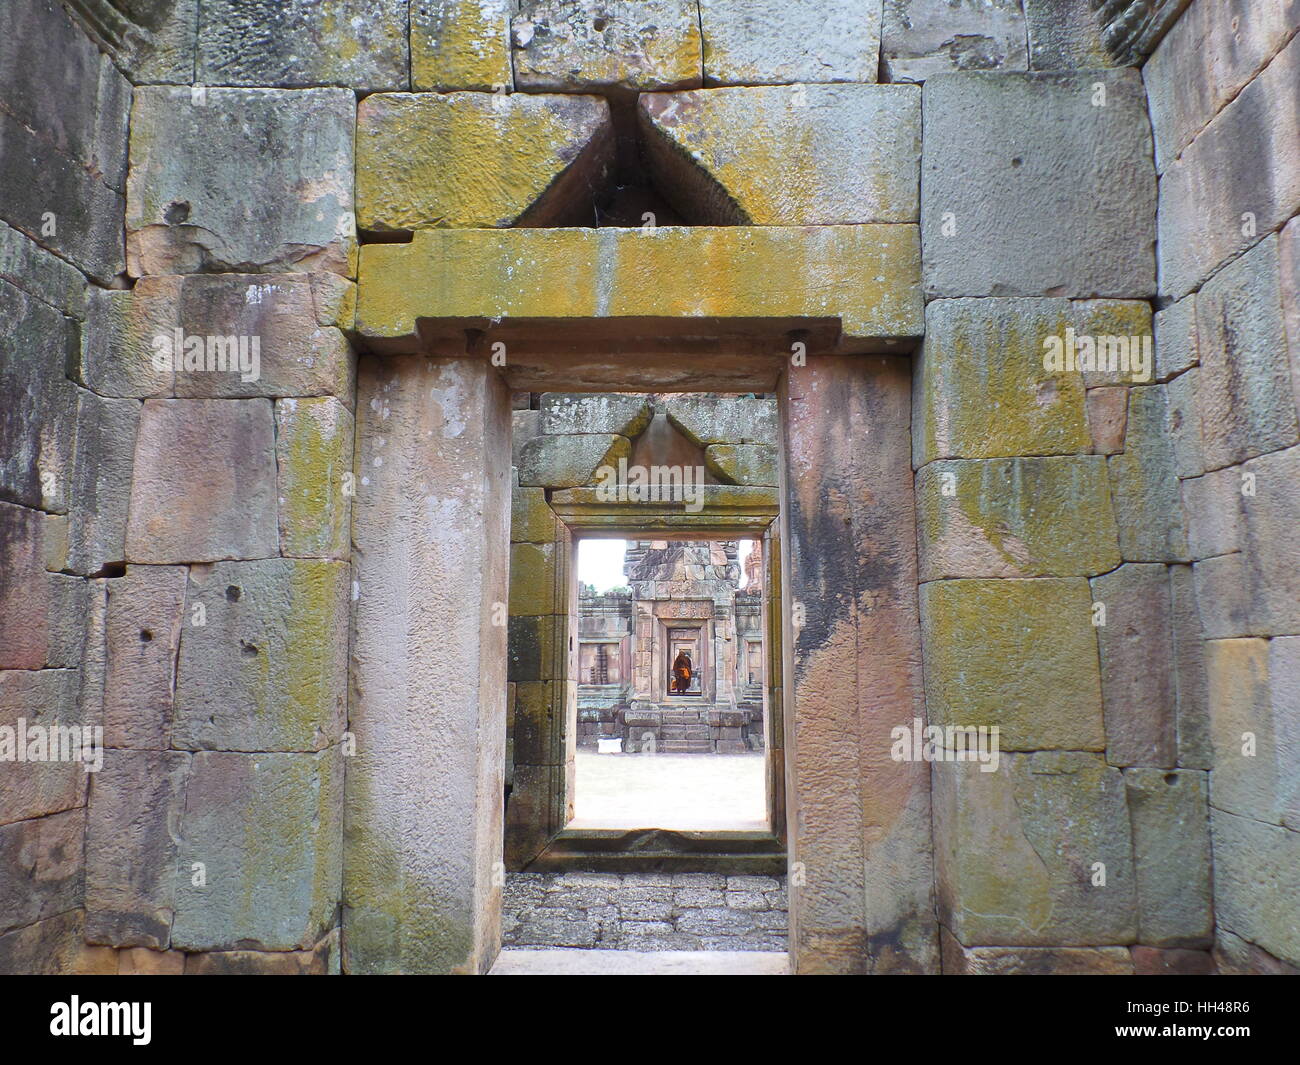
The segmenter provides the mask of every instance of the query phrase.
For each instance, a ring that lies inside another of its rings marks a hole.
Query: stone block
[[[1175,468],[1174,443],[1171,432],[1166,384],[1130,387],[1124,453],[1107,458],[1112,500],[1119,531],[1120,552],[1125,561],[1169,562],[1184,561],[1188,554],[1181,504],[1180,485]]]
[[[1283,318],[1290,360],[1292,392],[1297,411],[1300,411],[1300,218],[1295,218],[1282,230],[1279,240],[1279,278],[1283,311]]]
[[[569,92],[617,88],[639,92],[696,87],[701,83],[701,43],[700,16],[696,5],[684,0],[649,0],[632,4],[621,0],[582,0],[578,4],[561,0],[521,0],[512,22],[513,63],[516,87],[533,92],[544,91]]]
[[[512,0],[415,0],[410,5],[410,33],[411,87],[417,91],[462,89],[489,92],[512,88],[513,82],[510,45],[510,19],[513,6]]]
[[[631,438],[639,436],[649,425],[653,412],[645,397],[612,393],[544,393],[540,401],[538,432],[546,434],[578,434],[611,433]]]
[[[1294,489],[1300,482],[1300,447],[1292,447],[1244,463],[1242,506],[1245,531],[1244,558],[1249,577],[1249,586],[1255,629],[1263,634],[1276,635],[1300,634],[1300,568],[1294,563],[1300,555],[1300,497]],[[1254,490],[1254,496],[1245,494],[1245,489]]]
[[[124,576],[107,582],[106,669],[104,684],[104,724],[106,745],[113,748],[161,750],[170,746],[176,660],[183,628],[187,573],[185,568],[131,565]]]
[[[339,399],[326,397],[280,399],[276,404],[276,451],[278,483],[280,550],[283,555],[348,559],[350,550],[350,511],[352,462],[355,425],[353,415]]]
[[[1180,485],[1183,510],[1187,519],[1188,551],[1191,558],[1199,560],[1240,551],[1244,542],[1244,508],[1246,500],[1242,493],[1243,481],[1241,467],[1229,467],[1182,480]]]
[[[1123,773],[1132,828],[1138,899],[1138,939],[1144,944],[1169,948],[1198,948],[1212,945],[1214,921],[1211,882],[1212,860],[1209,835],[1208,774],[1192,770],[1169,771],[1157,768],[1128,768]]]
[[[778,459],[776,449],[770,445],[756,444],[714,444],[707,447],[705,453],[705,463],[708,470],[725,483],[743,485],[776,486],[778,482]]]
[[[557,551],[562,549],[563,545],[549,544],[513,543],[510,552],[510,581],[509,612],[511,617],[526,616],[557,615],[565,609],[567,601],[566,588],[561,578],[562,564],[557,561]],[[517,681],[527,678],[513,677]]]
[[[1200,358],[1196,318],[1196,294],[1190,294],[1154,314],[1155,338],[1155,365],[1156,380],[1163,382],[1188,369],[1199,364]]]
[[[349,599],[349,570],[346,562],[300,559],[269,559],[191,568],[187,600],[191,613],[203,606],[207,625],[186,627],[178,664],[172,744],[175,748],[235,751],[317,751],[339,740],[346,712]]]
[[[0,207],[0,219],[64,258],[102,284],[109,284],[124,270],[122,224],[124,203],[122,194],[107,185],[80,162],[59,150],[53,143],[8,113],[0,113],[0,185],[7,193]]]
[[[71,317],[80,319],[85,317],[86,279],[80,272],[68,263],[47,251],[29,237],[0,221],[0,279]]]
[[[216,85],[296,87],[319,85],[345,85],[361,93],[405,87],[408,77],[407,4],[400,0],[222,0],[203,0],[199,7],[196,82]]]
[[[1300,637],[1276,637],[1269,641],[1269,658],[1268,662],[1271,709],[1277,770],[1278,804],[1281,822],[1287,828],[1300,831],[1300,777],[1293,769],[1300,761]]]
[[[575,487],[593,483],[601,466],[609,466],[617,470],[619,459],[630,456],[630,443],[626,437],[611,433],[587,433],[558,436],[541,435],[525,445],[520,456],[519,481],[521,486],[542,486],[556,488]]]
[[[84,726],[90,724],[77,702],[77,674],[76,670],[59,669],[55,670],[0,670],[0,728],[13,729],[17,741],[20,722],[25,726],[24,738],[35,739],[34,726],[46,730],[54,726]],[[88,774],[81,763],[68,760],[27,761],[7,760],[0,763],[0,824],[8,824],[84,806],[87,792]]]
[[[320,941],[314,949],[297,951],[259,951],[247,950],[213,951],[185,955],[184,975],[337,975],[340,970],[340,953],[339,934],[336,928]]]
[[[199,0],[144,0],[131,8],[139,25],[145,25],[149,32],[148,47],[137,48],[131,55],[122,57],[135,84],[163,83],[188,85],[194,81],[199,13]]]
[[[706,224],[804,225],[918,221],[921,146],[921,91],[913,86],[819,85],[804,86],[737,87],[668,94],[644,94],[638,101],[638,116],[651,173],[686,218]]]
[[[530,765],[562,765],[566,757],[564,681],[517,681],[513,738],[515,763]]]
[[[992,0],[988,3],[954,6],[946,0],[884,0],[881,39],[881,64],[889,82],[923,82],[929,75],[954,70],[1027,70],[1028,62],[1025,21],[1020,0]]]
[[[548,544],[554,542],[559,535],[557,520],[545,497],[545,489],[538,487],[514,487],[512,495],[511,542],[525,542],[537,544]]]
[[[1209,729],[1209,712],[1203,631],[1197,608],[1192,566],[1176,565],[1169,568],[1173,646],[1173,672],[1176,696],[1178,763],[1182,767],[1205,769],[1212,768],[1213,760]]]
[[[1196,298],[1197,329],[1203,351],[1196,392],[1207,468],[1215,469],[1292,445],[1300,439],[1279,287],[1278,239],[1274,235],[1219,271],[1203,286]]]
[[[612,165],[613,134],[608,103],[597,96],[458,93],[376,94],[361,101],[357,118],[357,223],[362,230],[388,231],[441,227],[472,228],[559,224],[592,218],[589,187],[603,185],[605,170]]]
[[[521,616],[511,611],[508,623],[508,673],[510,680],[518,682],[535,680],[562,679],[567,675],[566,659],[567,617],[552,614]]]
[[[46,665],[50,617],[50,585],[44,572],[44,517],[39,511],[0,502],[0,669],[37,670]]]
[[[1215,117],[1164,172],[1159,187],[1158,239],[1160,293],[1177,298],[1198,287],[1221,265],[1281,226],[1300,209],[1300,102],[1293,88],[1300,79],[1300,40],[1293,38],[1288,46]],[[1210,347],[1202,336],[1202,347],[1208,352]],[[1270,180],[1258,180],[1261,174],[1271,175]]]
[[[1157,195],[1150,132],[1141,80],[1136,70],[1091,71],[1075,73],[1002,74],[977,72],[937,74],[926,81],[923,93],[924,144],[921,212],[924,286],[927,296],[1042,296],[1146,298],[1155,292],[1154,219]],[[1104,90],[1105,106],[1095,104]]]
[[[1269,641],[1256,638],[1209,640],[1206,653],[1213,765],[1212,800],[1216,808],[1271,824],[1282,824],[1283,789],[1294,776],[1294,762],[1283,762],[1287,737],[1279,735],[1269,677]]]
[[[1105,765],[1102,755],[1076,751],[1005,755],[996,773],[984,773],[971,763],[935,762],[934,767],[936,875],[940,920],[963,945],[1032,946],[1057,947],[1127,945],[1137,937],[1137,903],[1130,828],[1121,770]]]
[[[68,568],[79,574],[95,574],[110,564],[125,561],[129,502],[132,496],[132,475],[141,411],[141,403],[132,399],[104,399],[91,392],[78,390],[77,431],[69,505],[69,533]]]
[[[0,378],[7,399],[0,409],[0,498],[31,507],[66,513],[68,506],[77,415],[77,389],[65,378],[64,367],[73,361],[80,342],[78,324],[42,301],[0,279],[0,320],[6,321],[6,329],[0,335]]]
[[[1266,627],[1260,620],[1260,609],[1253,600],[1246,563],[1243,555],[1236,553],[1199,561],[1193,566],[1198,609],[1206,639],[1218,639],[1264,633]]]
[[[356,260],[353,214],[353,140],[356,100],[351,90],[330,88],[300,90],[150,86],[137,89],[132,111],[131,164],[127,196],[128,271],[132,275],[225,271],[266,272],[326,270],[351,275]],[[255,198],[231,196],[230,189],[259,189]],[[294,145],[294,152],[266,151],[267,145]]]
[[[1300,833],[1214,808],[1210,812],[1215,864],[1214,877],[1215,909],[1219,930],[1237,935],[1291,966],[1300,966],[1300,925],[1296,920],[1295,901],[1300,895]]]
[[[1172,439],[1174,470],[1179,479],[1199,476],[1205,470],[1205,461],[1198,398],[1200,369],[1194,367],[1165,384],[1168,427]]]
[[[1215,961],[1209,951],[1173,948],[1167,949],[1145,946],[1132,946],[1131,951],[1134,975],[1212,975],[1216,973]]]
[[[124,948],[119,951],[119,975],[180,975],[184,974],[186,955],[181,951],[160,951],[142,947]]]
[[[1155,139],[1157,168],[1163,173],[1221,109],[1236,96],[1290,38],[1300,17],[1293,0],[1261,5],[1248,0],[1200,1],[1192,4],[1174,24],[1143,67]]]
[[[73,909],[0,936],[0,973],[30,975],[111,975],[117,972],[115,952],[87,946],[83,937],[83,912],[79,909]]]
[[[138,430],[126,537],[127,557],[132,562],[165,564],[274,556],[278,551],[277,501],[273,403],[264,399],[145,400]]]
[[[824,227],[660,226],[652,231],[618,228],[417,229],[410,244],[369,244],[362,250],[357,323],[362,337],[403,339],[413,346],[416,318],[549,318],[591,332],[591,320],[661,318],[778,320],[784,330],[792,317],[839,317],[841,325],[840,349],[849,351],[878,346],[883,338],[919,336],[923,330],[917,228],[899,223]],[[717,271],[717,262],[727,262],[727,271]],[[622,369],[635,372],[630,361]]]
[[[162,337],[171,343],[178,323],[176,313],[184,280],[180,275],[140,278],[132,290],[109,290],[92,287],[86,293],[86,321],[77,357],[70,362],[69,376],[87,389],[105,397],[169,397],[174,391],[174,376],[170,364],[155,363],[155,338]]]
[[[1105,746],[1101,686],[1088,585],[1083,578],[1044,578],[1029,580],[968,580],[932,582],[921,586],[921,620],[929,718],[936,726],[999,726],[1002,750],[1050,749],[1100,750]]]
[[[1030,68],[1037,71],[1056,70],[1093,70],[1119,65],[1106,47],[1102,37],[1102,22],[1092,5],[1074,3],[1067,0],[1024,0],[1024,8]]]
[[[178,866],[180,824],[192,759],[188,753],[160,750],[109,750],[97,779],[87,817],[86,871],[86,934],[91,943],[166,949],[170,941],[177,885],[194,875],[189,866]]]
[[[914,398],[914,466],[921,466],[937,458],[989,458],[1030,454],[1035,455],[1082,454],[1090,449],[1091,439],[1086,421],[1083,383],[1079,373],[1057,374],[1044,368],[1045,340],[1065,336],[1072,323],[1070,304],[1062,299],[933,300],[926,308],[926,339],[919,362]],[[967,401],[971,396],[981,397],[979,404]]]
[[[693,443],[704,448],[718,444],[764,444],[774,447],[779,441],[778,415],[773,400],[730,396],[688,396],[675,396],[666,407],[668,421]]]
[[[1109,455],[1122,452],[1124,448],[1128,400],[1126,386],[1100,386],[1086,390],[1085,411],[1094,454]]]
[[[1092,600],[1105,606],[1105,624],[1097,626],[1106,734],[1107,763],[1119,766],[1175,766],[1177,759],[1177,727],[1174,671],[1163,667],[1173,655],[1170,588],[1166,565],[1129,563],[1091,581]]]
[[[709,85],[752,85],[806,82],[876,82],[881,37],[881,0],[750,0],[701,0],[698,13],[703,34],[704,81]]]
[[[186,951],[235,949],[300,950],[314,946],[332,925],[340,901],[343,797],[342,758],[338,746],[318,753],[267,753],[247,754],[204,752],[195,753],[186,792],[179,867],[183,872],[202,862],[207,882],[197,886],[192,876],[177,879],[172,945]]]
[[[1129,951],[1122,947],[965,947],[946,930],[942,928],[943,974],[954,975],[1132,975],[1134,967]]]
[[[48,816],[0,826],[0,933],[52,917],[82,905],[85,811],[79,808]]]
[[[1300,967],[1287,964],[1256,945],[1239,937],[1220,926],[1216,928],[1216,939],[1213,956],[1218,974],[1226,975],[1300,975]]]
[[[1057,457],[974,460],[942,460],[928,464],[916,474],[921,581],[955,577],[1022,577],[1092,575],[1113,569],[1120,561],[1104,456],[1061,456]]]

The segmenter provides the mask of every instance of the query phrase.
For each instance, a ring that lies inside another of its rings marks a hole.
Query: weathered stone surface
[[[80,906],[82,901],[85,812],[80,808],[0,827],[0,933],[48,918]]]
[[[1187,546],[1180,497],[1180,485],[1175,470],[1174,447],[1169,428],[1169,412],[1165,384],[1130,387],[1124,453],[1107,458],[1111,487],[1111,495],[1119,530],[1120,550],[1125,561],[1174,562],[1187,559]]]
[[[1292,780],[1295,762],[1283,763],[1269,680],[1269,641],[1255,638],[1210,640],[1205,647],[1214,763],[1212,800],[1216,808],[1272,824],[1282,824],[1282,782]]]
[[[925,717],[916,598],[915,521],[908,477],[910,364],[906,358],[816,357],[784,378],[781,405],[790,468],[799,472],[788,486],[782,509],[790,568],[781,577],[791,601],[802,605],[805,623],[797,628],[786,682],[791,688],[784,730],[792,738],[787,812],[792,854],[805,870],[805,883],[790,885],[790,952],[795,972],[936,972],[939,962],[933,895],[928,767],[923,761],[895,761],[889,756],[894,727]],[[857,655],[858,647],[873,647],[872,655]],[[864,792],[861,773],[875,782]]]
[[[1173,447],[1174,472],[1178,478],[1193,478],[1202,474],[1206,466],[1201,432],[1201,422],[1198,399],[1200,368],[1194,367],[1167,383],[1165,387],[1168,425]]]
[[[185,568],[131,565],[124,576],[107,582],[106,669],[104,684],[104,722],[106,746],[116,748],[161,750],[170,746],[176,660],[183,625],[187,575]]]
[[[268,559],[256,562],[232,562],[191,569],[187,599],[191,612],[203,604],[207,625],[187,627],[181,647],[177,677],[172,745],[181,749],[316,751],[337,741],[345,724],[347,679],[348,564],[302,559]]]
[[[800,82],[876,82],[881,30],[881,0],[821,0],[815,3],[789,3],[782,0],[701,0],[698,11],[704,39],[703,54],[705,85],[782,84]]]
[[[1109,455],[1123,452],[1127,419],[1127,389],[1124,385],[1102,386],[1087,389],[1085,407],[1089,432],[1092,439],[1092,453],[1100,455]]]
[[[173,395],[174,376],[169,363],[165,369],[154,361],[156,336],[172,340],[177,325],[175,307],[179,302],[183,279],[179,276],[141,278],[131,290],[108,290],[92,287],[86,293],[86,321],[77,358],[69,364],[69,376],[89,390],[106,397],[160,397]]]
[[[335,928],[314,949],[301,951],[212,951],[186,955],[184,970],[186,975],[323,975],[338,974],[340,961],[338,932]]]
[[[402,230],[432,227],[506,227],[514,225],[546,225],[592,219],[590,186],[599,186],[612,161],[613,135],[608,102],[596,96],[510,94],[502,96],[458,91],[450,94],[379,93],[363,100],[357,111],[357,223],[364,230]]]
[[[1242,470],[1237,467],[1228,467],[1183,480],[1180,485],[1184,512],[1187,518],[1188,549],[1191,559],[1201,559],[1240,551],[1244,540],[1244,504]]]
[[[1295,444],[1300,438],[1279,286],[1278,238],[1272,236],[1221,270],[1203,286],[1196,298],[1196,319],[1202,354],[1197,391],[1206,468],[1214,469]]]
[[[138,25],[146,26],[149,31],[148,46],[140,48],[124,59],[135,84],[163,83],[188,85],[194,81],[199,13],[199,0],[144,0],[131,5]]]
[[[694,444],[705,448],[717,444],[739,443],[776,445],[779,439],[777,410],[772,400],[729,396],[688,396],[675,396],[666,408],[668,420]]]
[[[495,871],[503,855],[502,813],[507,628],[491,624],[498,604],[507,599],[510,498],[510,396],[497,371],[482,359],[393,359],[363,362],[358,389],[358,469],[364,470],[353,512],[355,601],[353,611],[350,729],[356,736],[356,755],[347,762],[348,836],[344,910],[346,968],[351,972],[485,972],[499,947],[500,887]],[[418,536],[393,537],[393,528],[421,529]],[[372,466],[383,440],[384,466]]]
[[[0,502],[0,669],[37,670],[45,666],[49,640],[50,604],[49,587],[43,565],[44,541],[44,517],[39,511]]]
[[[31,975],[109,975],[117,972],[115,951],[86,946],[83,936],[83,912],[79,909],[74,909],[0,936],[0,973]]]
[[[175,898],[172,946],[187,950],[229,950],[240,946],[276,950],[304,949],[315,945],[333,923],[340,896],[343,825],[343,767],[339,747],[312,754],[272,753],[245,754],[204,752],[194,754],[186,791]],[[207,882],[201,887],[183,873],[202,862]]]
[[[1145,946],[1134,946],[1130,948],[1134,975],[1211,975],[1217,973],[1214,958],[1208,951],[1183,949],[1163,949]]]
[[[1091,581],[1093,602],[1105,604],[1105,624],[1097,626],[1106,732],[1106,753],[1108,764],[1120,766],[1175,766],[1177,758],[1176,703],[1173,671],[1152,666],[1169,661],[1173,651],[1169,580],[1166,565],[1129,563]]]
[[[412,338],[417,318],[546,318],[564,321],[600,319],[683,317],[689,319],[838,317],[842,325],[841,349],[856,350],[881,338],[918,336],[923,331],[917,228],[895,224],[817,227],[660,227],[648,233],[635,229],[418,230],[409,244],[369,244],[362,250],[357,322],[361,335],[374,338]],[[729,264],[726,272],[715,269],[718,261]]]
[[[1300,637],[1278,637],[1269,641],[1269,681],[1272,719],[1278,771],[1278,805],[1281,823],[1292,830],[1300,830],[1300,777],[1293,769],[1300,761]]]
[[[914,465],[919,467],[937,458],[988,458],[1029,454],[1038,455],[1076,454],[1088,451],[1091,441],[1085,416],[1083,384],[1079,373],[1056,374],[1044,368],[1044,339],[1065,336],[1072,323],[1070,304],[1065,299],[990,299],[986,300],[935,300],[926,306],[926,341],[919,361],[917,386],[914,392]],[[978,404],[967,401],[972,396],[980,397]]]
[[[1215,861],[1215,910],[1219,928],[1242,937],[1292,966],[1300,966],[1300,926],[1296,922],[1295,901],[1300,895],[1300,833],[1212,808],[1212,832]]]
[[[953,5],[946,0],[885,0],[881,38],[881,59],[887,79],[892,82],[921,82],[932,74],[955,70],[1027,70],[1028,64],[1025,21],[1020,0],[992,0],[988,3]]]
[[[47,304],[0,279],[0,319],[7,323],[0,335],[0,386],[6,399],[0,410],[0,498],[21,504],[61,512],[68,510],[77,409],[76,389],[64,378],[63,366],[74,359],[79,341],[77,322],[60,314]]]
[[[523,681],[564,678],[567,674],[565,649],[567,625],[566,619],[554,615],[538,616],[521,616],[511,613],[508,623],[508,668],[510,681]]]
[[[410,5],[410,47],[412,88],[418,91],[460,89],[484,91],[500,91],[513,86],[510,46],[510,17],[513,6],[512,0],[414,0]]]
[[[278,474],[280,549],[284,556],[326,557],[347,560],[350,548],[350,502],[352,465],[354,434],[354,415],[334,396],[298,399],[282,399],[276,403],[276,453]]]
[[[515,486],[512,492],[511,537],[512,542],[529,542],[539,544],[549,544],[556,540],[558,535],[557,520],[546,499],[544,489],[539,487],[523,487]]]
[[[1138,900],[1138,937],[1143,944],[1172,948],[1206,947],[1212,944],[1214,927],[1211,884],[1211,857],[1207,800],[1208,774],[1189,770],[1170,771],[1157,768],[1129,768],[1123,772],[1133,836]]]
[[[1226,975],[1300,975],[1300,968],[1280,960],[1261,948],[1231,933],[1220,925],[1216,929],[1216,940],[1213,955],[1218,973]]]
[[[21,232],[0,221],[0,279],[49,304],[66,315],[79,319],[85,317],[85,294],[88,286],[83,275],[68,263],[47,251]]]
[[[618,460],[629,456],[631,448],[627,438],[614,433],[585,433],[557,436],[539,436],[525,445],[521,453],[519,467],[519,482],[521,486],[572,487],[589,484],[593,481],[599,468],[608,465],[617,468]]]
[[[539,432],[550,434],[578,434],[609,433],[631,438],[640,435],[649,424],[653,412],[645,396],[615,394],[545,393],[541,398]]]
[[[714,444],[707,447],[705,451],[706,466],[713,474],[726,483],[745,485],[776,486],[778,482],[777,454],[775,448],[762,444]]]
[[[182,809],[191,766],[191,755],[182,752],[109,750],[97,778],[88,814],[86,857],[86,934],[91,943],[164,949],[169,945],[177,884],[193,875],[189,866],[178,866]]]
[[[406,86],[408,69],[407,4],[399,0],[222,0],[202,0],[198,33],[196,82],[232,86],[281,86],[344,85],[363,93]]]
[[[1294,563],[1300,552],[1300,497],[1294,489],[1300,482],[1300,447],[1292,447],[1249,461],[1243,465],[1243,488],[1253,486],[1254,496],[1242,495],[1245,530],[1244,558],[1249,576],[1249,588],[1256,631],[1270,635],[1300,634],[1300,568]]]
[[[132,494],[132,470],[141,411],[139,402],[131,399],[104,399],[91,392],[78,390],[77,431],[69,505],[69,533],[68,566],[75,573],[94,574],[108,564],[122,562],[126,557],[125,545],[128,517],[128,503]]]
[[[127,532],[127,556],[131,562],[170,563],[265,557],[278,553],[273,404],[268,400],[150,400],[145,400],[138,433]]]
[[[1156,380],[1163,382],[1188,369],[1199,364],[1200,359],[1196,320],[1195,294],[1190,294],[1154,315],[1156,356]]]
[[[296,90],[150,86],[136,90],[131,122],[132,138],[127,217],[128,270],[131,275],[224,271],[275,272],[287,269],[352,274],[355,258],[353,211],[353,135],[356,105],[351,90],[329,88]],[[254,198],[230,196],[231,189],[258,189]],[[294,145],[293,152],[264,150],[267,145]]]
[[[1075,3],[1070,0],[1024,0],[1024,7],[1030,67],[1035,70],[1092,70],[1119,65],[1103,43],[1101,20],[1091,3]]]
[[[1128,950],[1122,947],[965,947],[945,929],[941,931],[943,954],[943,973],[955,975],[1131,975],[1135,970]]]
[[[916,474],[921,580],[926,581],[949,577],[1022,577],[1091,575],[1113,569],[1120,561],[1106,472],[1106,459],[1100,456],[1064,456],[1054,457],[932,462]]]
[[[544,544],[516,543],[511,546],[510,560],[511,580],[510,584],[509,611],[512,616],[539,616],[559,614],[565,607],[567,585],[560,579],[565,567],[558,554],[558,545],[549,543]]]
[[[924,285],[928,296],[1064,295],[1146,298],[1155,292],[1154,226],[1156,187],[1149,126],[1140,76],[1133,70],[1038,74],[964,73],[937,74],[926,81],[923,93],[922,221]],[[1105,89],[1105,106],[1096,106],[1097,83]]]
[[[88,775],[80,763],[71,761],[20,762],[7,760],[0,763],[0,825],[68,810],[85,804]],[[89,724],[77,703],[77,676],[74,670],[0,670],[0,726],[16,729],[21,718],[27,727],[78,726]]]
[[[571,92],[615,87],[639,92],[697,87],[701,77],[700,16],[696,5],[685,0],[647,0],[636,4],[613,0],[585,0],[577,4],[560,0],[521,0],[511,24],[515,85],[526,90]]]
[[[918,221],[919,210],[919,169],[921,149],[921,91],[911,86],[809,85],[794,94],[789,86],[729,88],[640,96],[637,109],[651,172],[684,216],[706,224],[804,225]]]
[[[1076,751],[1003,754],[998,772],[984,773],[973,763],[935,762],[934,768],[936,876],[940,919],[962,944],[996,944],[1008,946],[1091,946],[1132,943],[1137,937],[1137,903],[1130,828],[1121,770],[1105,765],[1102,756]],[[1105,885],[1098,884],[1098,863],[1104,864]]]
[[[1263,633],[1267,627],[1260,619],[1260,609],[1252,601],[1249,574],[1244,556],[1240,552],[1195,562],[1194,568],[1196,598],[1206,639],[1217,639]]]
[[[1105,746],[1101,688],[1088,582],[1082,578],[1042,578],[1029,580],[965,580],[932,582],[921,586],[921,616],[927,685],[926,698],[932,724],[999,727],[1002,750],[1049,749],[1100,750]]]
[[[1157,167],[1162,173],[1196,135],[1265,65],[1290,38],[1300,18],[1300,10],[1293,0],[1261,5],[1248,0],[1198,0],[1173,25],[1143,68],[1155,138]]]
[[[1176,693],[1178,764],[1183,767],[1209,769],[1214,764],[1210,736],[1207,679],[1205,665],[1205,645],[1200,617],[1198,613],[1192,567],[1183,565],[1169,566],[1173,647],[1173,673]]]
[[[1227,106],[1166,169],[1160,181],[1158,227],[1160,293],[1179,298],[1202,283],[1222,264],[1286,222],[1300,207],[1300,102],[1293,88],[1300,79],[1300,40],[1295,39]]]
[[[186,955],[179,951],[160,951],[142,947],[124,948],[118,952],[119,967],[118,971],[119,975],[182,975],[184,971]]]

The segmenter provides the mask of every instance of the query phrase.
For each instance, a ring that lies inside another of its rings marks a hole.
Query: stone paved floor
[[[504,891],[503,942],[506,947],[556,947],[633,951],[786,951],[787,912],[785,877],[673,874],[521,873],[508,876]]]
[[[763,829],[767,823],[764,777],[765,765],[763,752],[735,754],[601,754],[581,749],[576,753],[575,816],[572,827],[699,829]]]
[[[548,949],[507,949],[500,954],[489,975],[788,975],[788,957],[784,952],[730,951],[695,952],[681,951],[655,952],[612,950]]]

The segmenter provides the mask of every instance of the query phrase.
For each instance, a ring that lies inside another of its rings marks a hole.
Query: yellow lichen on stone
[[[416,0],[410,7],[410,57],[412,85],[416,90],[467,89],[491,92],[500,87],[510,88],[513,82],[509,46],[509,0]]]

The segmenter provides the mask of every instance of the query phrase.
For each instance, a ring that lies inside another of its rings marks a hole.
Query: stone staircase
[[[707,709],[683,709],[672,705],[661,707],[661,723],[658,750],[663,753],[710,753],[713,749]]]

